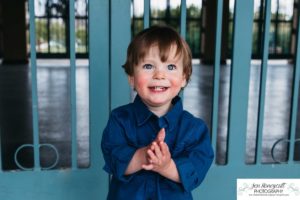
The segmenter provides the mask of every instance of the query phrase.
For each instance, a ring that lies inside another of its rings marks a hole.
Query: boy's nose
[[[156,79],[165,79],[165,72],[164,74],[163,70],[158,69],[156,70],[155,71],[153,75],[153,78]]]

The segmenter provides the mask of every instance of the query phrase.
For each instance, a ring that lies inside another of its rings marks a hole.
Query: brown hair
[[[183,56],[183,73],[185,76],[187,82],[189,82],[192,71],[192,66],[191,59],[192,61],[191,51],[188,45],[173,28],[166,26],[152,26],[152,27],[145,29],[136,35],[128,47],[127,52],[127,59],[123,67],[128,76],[132,76],[134,71],[134,66],[138,65],[139,62],[145,57],[149,50],[152,45],[157,45],[160,53],[160,58],[162,62],[166,61],[169,55],[169,52],[172,45],[176,45],[177,49],[176,52],[176,56],[179,55]]]

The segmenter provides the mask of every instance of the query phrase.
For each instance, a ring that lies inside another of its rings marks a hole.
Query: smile
[[[157,86],[152,86],[154,87],[149,87],[150,90],[154,92],[162,92],[167,90],[168,88],[169,87]]]

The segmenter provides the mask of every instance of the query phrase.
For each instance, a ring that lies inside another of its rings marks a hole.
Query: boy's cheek
[[[136,87],[140,87],[141,88],[147,86],[148,82],[148,80],[146,78],[140,77],[135,80]]]
[[[185,80],[175,79],[176,80],[172,80],[171,83],[172,86],[177,88],[181,88],[185,86],[186,85],[186,81]]]

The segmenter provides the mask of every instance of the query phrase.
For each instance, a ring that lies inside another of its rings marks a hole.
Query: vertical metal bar
[[[126,50],[131,38],[130,19],[130,6],[131,0],[111,0],[111,41],[110,45],[111,45],[110,51],[111,59],[110,57],[111,65],[111,107],[112,109],[121,105],[126,104],[130,101],[131,97],[130,96],[130,89],[127,78],[126,74],[121,66],[125,63],[126,57]]]
[[[236,0],[235,5],[234,30],[233,47],[233,53],[231,74],[230,97],[229,119],[229,123],[228,127],[229,131],[228,160],[229,160],[228,164],[241,165],[241,161],[245,160],[244,157],[245,154],[247,123],[248,95],[249,91],[250,69],[251,57],[252,37],[253,15],[253,8],[254,4],[253,0]]]
[[[0,129],[0,174],[2,171],[2,137],[1,126]]]
[[[51,41],[50,37],[52,32],[50,28],[50,22],[52,21],[49,15],[50,15],[50,12],[46,12],[46,16],[47,15],[45,20],[47,21],[47,31],[48,29],[47,34],[47,43],[48,49],[47,47],[48,52],[46,53],[50,53],[50,39]],[[46,6],[48,9],[49,5],[49,1],[46,1]]]
[[[292,104],[291,108],[290,127],[289,140],[290,138],[289,153],[288,162],[291,163],[293,162],[294,151],[295,143],[296,127],[297,123],[298,100],[299,92],[300,69],[300,20],[300,16],[299,12],[300,6],[299,0],[297,5],[298,7],[298,14],[297,18],[298,22],[297,27],[297,35],[296,42],[297,40],[296,46],[296,56],[294,70],[293,85]]]
[[[148,28],[150,25],[150,0],[144,0],[144,29]]]
[[[104,159],[99,147],[99,142],[101,139],[102,131],[106,126],[110,110],[110,95],[109,91],[110,85],[109,77],[110,73],[109,71],[110,49],[109,47],[110,43],[110,0],[89,0],[88,3],[89,15],[88,13],[89,39],[89,90],[90,128],[90,153],[91,167],[96,173],[100,173],[103,180],[99,186],[101,194],[108,194],[109,176],[102,170],[98,170],[104,166]],[[101,159],[99,163],[99,155]]]
[[[71,84],[70,83],[71,89],[71,118],[71,125],[72,145],[72,169],[77,169],[77,120],[76,99],[76,65],[75,60],[76,62],[75,53],[75,17],[74,0],[70,0],[69,3],[69,30],[70,36],[69,34],[70,40],[69,39],[70,47],[70,74],[71,80],[70,78]]]
[[[180,13],[181,14],[180,17],[180,34],[183,39],[186,39],[186,0],[181,0]],[[184,90],[181,90],[179,94],[180,98],[181,96],[182,101],[184,101]],[[170,3],[168,0],[168,9],[170,9]]]
[[[215,152],[216,152],[217,137],[218,121],[218,113],[219,93],[219,88],[220,70],[221,50],[222,27],[222,23],[223,5],[223,0],[218,0],[217,3],[217,12],[216,25],[216,29],[215,42],[216,40],[215,47],[215,51],[214,72],[213,94],[212,123],[212,142]]]
[[[180,31],[181,37],[185,39],[186,37],[186,0],[181,0],[181,10],[180,25]]]
[[[260,78],[259,102],[258,109],[257,134],[256,145],[255,162],[256,164],[258,158],[259,163],[260,163],[262,156],[262,145],[263,129],[264,115],[265,99],[266,85],[268,62],[269,39],[270,18],[271,16],[271,0],[266,0],[265,9],[264,14],[265,12],[264,23],[264,30],[263,28],[264,33],[262,42],[263,40],[262,53],[262,60]]]
[[[29,4],[30,22],[29,20],[30,26],[30,54],[31,72],[31,76],[32,104],[33,125],[33,135],[34,155],[34,170],[40,170],[40,164],[39,145],[39,131],[38,118],[39,120],[38,111],[38,106],[37,85],[37,76],[36,55],[36,51],[35,46],[36,48],[35,27],[35,15],[34,4],[34,0],[29,0]]]
[[[100,163],[98,159],[99,155],[102,156],[99,146],[99,142],[101,139],[101,134],[98,133],[102,131],[106,126],[109,114],[109,83],[109,19],[109,4],[110,0],[89,0],[89,38],[89,89],[90,99],[89,97],[90,113],[90,127],[91,167],[99,171],[99,168],[104,166],[104,159],[102,158]],[[102,170],[100,170],[103,174],[106,178],[106,173]],[[108,188],[102,188],[103,190]]]
[[[89,22],[88,17],[90,13],[89,12],[89,6],[88,6],[90,2],[87,0],[85,0],[86,8],[86,15],[84,19],[85,19],[85,28],[86,32],[85,37],[86,35],[85,40],[85,45],[86,43],[85,49],[85,53],[89,54],[89,38],[90,32],[89,34],[88,24]]]

